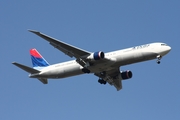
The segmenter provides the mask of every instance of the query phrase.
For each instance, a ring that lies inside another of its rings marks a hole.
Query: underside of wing
[[[46,40],[53,46],[61,51],[67,55],[71,57],[79,58],[83,56],[86,56],[91,54],[91,52],[86,51],[79,48],[66,43],[58,40],[49,36],[46,35],[37,31],[32,30],[28,30],[31,32]]]
[[[114,84],[112,84],[116,87],[117,91],[118,91],[122,89],[122,81],[119,77],[114,79],[113,78]]]
[[[117,68],[107,71],[105,71],[100,73],[96,73],[94,74],[100,78],[100,79],[109,83],[109,84],[114,86],[118,91],[122,89],[122,77],[121,79],[119,68]]]

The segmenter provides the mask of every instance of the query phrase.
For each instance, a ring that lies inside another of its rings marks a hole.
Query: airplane
[[[51,37],[38,31],[30,30],[29,31],[35,34],[49,42],[52,46],[56,48],[70,57],[74,57],[76,59],[64,62],[51,65],[49,64],[35,48],[30,50],[31,59],[32,59],[33,68],[27,66],[16,62],[11,63],[31,74],[28,76],[31,78],[36,78],[42,82],[44,84],[48,84],[48,79],[53,79],[64,78],[73,76],[77,75],[93,73],[95,76],[99,77],[98,81],[100,84],[104,84],[108,83],[116,88],[117,90],[118,91],[122,89],[122,80],[126,80],[132,78],[132,71],[128,70],[122,72],[119,67],[131,64],[150,60],[155,59],[157,59],[157,63],[160,64],[160,60],[161,60],[163,56],[170,52],[171,48],[171,47],[164,43],[159,42],[142,45],[115,51],[105,53],[102,51],[94,52],[90,52],[71,45]]]

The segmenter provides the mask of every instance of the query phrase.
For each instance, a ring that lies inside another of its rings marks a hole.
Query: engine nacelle
[[[124,80],[132,78],[132,72],[128,70],[126,71],[122,71],[121,74],[122,79]]]
[[[86,58],[92,60],[97,60],[104,59],[105,55],[104,56],[104,52],[100,51],[98,52],[92,53],[91,55]]]

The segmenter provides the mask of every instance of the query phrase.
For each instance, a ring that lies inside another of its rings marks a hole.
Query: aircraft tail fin
[[[49,66],[49,64],[42,56],[35,48],[33,49],[31,49],[30,52],[32,62],[33,66],[33,68],[37,69],[41,68],[39,69]]]

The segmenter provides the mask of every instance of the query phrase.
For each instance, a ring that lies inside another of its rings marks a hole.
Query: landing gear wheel
[[[90,73],[90,70],[86,69],[88,68],[84,68],[81,70],[85,73]]]
[[[160,61],[162,57],[163,56],[159,55],[157,57],[158,61],[157,59],[157,64],[160,64]]]
[[[105,81],[103,82],[104,86],[107,82]]]
[[[97,81],[101,84],[104,84],[105,86],[106,83],[107,82],[102,79],[100,79]]]
[[[160,62],[161,61],[157,60],[157,64],[160,64]]]

